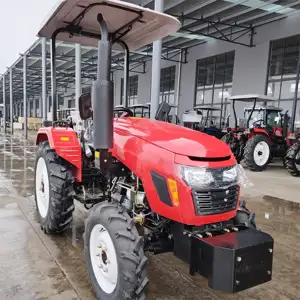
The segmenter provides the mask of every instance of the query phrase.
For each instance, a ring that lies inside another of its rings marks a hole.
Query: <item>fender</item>
[[[256,135],[260,134],[265,136],[265,138],[266,136],[272,145],[273,143],[273,141],[271,139],[269,135],[265,130],[266,129],[260,128],[254,128],[250,131],[249,138],[249,139]]]
[[[48,141],[50,148],[54,150],[58,155],[67,161],[74,166],[75,170],[74,169],[74,174],[76,178],[76,181],[81,182],[82,180],[82,150],[76,133],[73,129],[69,128],[55,127],[44,127],[39,130],[37,136],[36,141],[36,145],[40,144],[41,142]]]

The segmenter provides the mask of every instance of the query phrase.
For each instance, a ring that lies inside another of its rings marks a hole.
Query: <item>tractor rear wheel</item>
[[[139,235],[134,222],[124,210],[116,204],[105,202],[95,205],[86,221],[84,237],[84,246],[86,263],[90,279],[97,298],[103,300],[142,300],[146,299],[146,288],[148,284],[148,279],[146,275],[146,271],[147,259],[144,253],[143,246],[143,238]]]
[[[39,144],[36,156],[35,173],[35,199],[37,212],[42,230],[46,233],[58,233],[63,231],[68,228],[72,220],[72,214],[74,210],[73,195],[73,184],[74,180],[72,174],[71,166],[56,154],[54,150],[50,149],[48,142],[43,142]]]
[[[221,140],[226,143],[229,144],[231,142],[232,138],[232,137],[230,133],[227,133],[221,137]]]
[[[271,153],[271,149],[269,140],[265,135],[261,134],[257,134],[248,140],[245,147],[244,154],[244,161],[248,168],[252,171],[262,171],[266,169],[269,163]]]
[[[295,177],[299,177],[300,175],[300,163],[297,162],[300,161],[300,143],[298,142],[291,146],[287,151],[286,155],[284,159],[284,166],[289,173],[293,176]]]

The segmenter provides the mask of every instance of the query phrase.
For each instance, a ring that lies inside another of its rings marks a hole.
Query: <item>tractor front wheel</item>
[[[284,159],[284,166],[289,173],[293,176],[295,177],[299,177],[300,175],[300,142],[297,142],[288,149],[286,155]]]
[[[148,282],[146,274],[146,269],[147,259],[144,254],[143,245],[143,238],[139,236],[135,223],[122,208],[112,203],[103,202],[94,206],[86,222],[84,237],[84,246],[86,263],[90,279],[97,298],[103,300],[143,300],[147,298],[145,292]]]
[[[257,134],[248,140],[245,147],[244,154],[244,161],[248,168],[252,171],[262,171],[266,169],[269,163],[271,151],[270,143],[268,138],[265,135],[261,134]]]
[[[72,214],[74,210],[73,197],[73,184],[74,180],[72,174],[71,166],[57,155],[54,150],[50,149],[48,142],[43,142],[39,144],[36,156],[35,173],[35,199],[38,217],[42,228],[45,233],[58,233],[63,231],[68,228],[72,220]]]
[[[238,208],[237,213],[234,219],[235,226],[236,225],[244,225],[249,228],[256,229],[257,227],[256,225],[255,214],[250,212],[250,211],[246,206],[246,202],[243,200],[241,200]]]

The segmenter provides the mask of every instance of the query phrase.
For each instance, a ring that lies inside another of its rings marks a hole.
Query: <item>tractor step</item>
[[[208,279],[208,284],[210,288],[224,292],[231,293],[235,293],[267,282],[272,279],[273,254],[274,240],[270,235],[256,229],[233,227],[233,230],[227,230],[220,234],[200,234],[196,232],[181,231],[180,239],[174,235],[174,252],[176,256],[182,259],[190,265],[190,271],[191,275],[198,273]]]

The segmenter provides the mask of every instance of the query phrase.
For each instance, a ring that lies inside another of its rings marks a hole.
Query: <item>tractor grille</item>
[[[231,211],[236,209],[238,199],[239,191],[239,185],[235,185],[226,188],[222,188],[205,190],[206,189],[198,190],[193,190],[193,198],[195,207],[196,215],[200,216],[209,215],[219,214]]]

